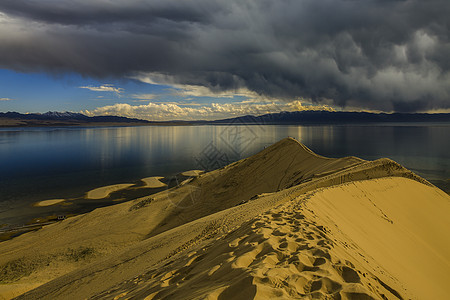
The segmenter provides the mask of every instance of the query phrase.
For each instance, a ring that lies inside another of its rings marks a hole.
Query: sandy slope
[[[416,297],[422,299],[444,299],[449,297],[448,284],[450,280],[450,210],[450,197],[439,189],[433,188],[402,178],[384,178],[362,182],[355,182],[317,192],[313,198],[306,203],[306,208],[311,209],[319,220],[326,222],[331,231],[339,234],[337,238],[341,241],[352,241],[356,246],[346,250],[354,255],[355,259],[359,260],[372,258],[371,267],[381,267],[407,289],[406,297]]]
[[[243,290],[250,296],[283,295],[290,298],[305,295],[339,295],[345,298],[364,295],[379,298],[383,294],[390,298],[397,294],[424,296],[412,288],[413,281],[403,276],[400,266],[385,267],[389,262],[384,254],[377,258],[371,251],[378,248],[364,242],[368,235],[351,233],[352,226],[336,225],[349,217],[343,212],[352,212],[350,216],[364,215],[371,208],[357,206],[357,201],[342,201],[342,215],[336,210],[330,211],[327,202],[318,196],[327,193],[323,198],[333,203],[341,199],[351,199],[354,195],[379,207],[398,205],[406,218],[414,212],[432,213],[435,202],[441,204],[439,212],[449,215],[448,196],[396,163],[386,159],[369,162],[356,158],[329,159],[316,155],[295,140],[285,139],[254,156],[218,170],[201,175],[183,186],[133,201],[99,209],[85,215],[78,216],[0,244],[0,282],[0,294],[11,295],[11,282],[21,287],[18,293],[42,283],[49,282],[24,295],[25,299],[45,299],[99,297],[126,293],[140,297],[150,295],[175,297],[174,289],[179,298],[201,298],[208,295],[225,299]],[[429,278],[433,278],[425,267],[438,264],[449,259],[445,255],[449,239],[447,235],[436,233],[436,226],[449,226],[432,220],[429,227],[410,226],[411,234],[428,242],[424,235],[433,233],[437,242],[422,249],[418,253],[440,253],[444,260],[436,260],[430,265],[427,254],[420,264],[413,261],[418,255],[404,256],[401,266],[409,262]],[[403,242],[401,229],[411,223],[401,223],[385,212],[394,223],[388,224],[401,231],[389,230],[375,222],[380,236],[389,235],[388,242],[402,240],[392,248],[389,254],[395,257],[409,250],[410,240]],[[412,194],[423,209],[410,210],[411,205],[403,205]],[[444,280],[450,271],[444,264],[435,275]],[[383,194],[382,179],[398,184]],[[443,281],[437,278],[437,285],[429,285],[439,296],[439,284]],[[359,186],[357,190],[348,190],[345,181]],[[372,225],[361,220],[357,228]],[[345,195],[334,198],[341,190]],[[374,192],[374,199],[365,196]],[[190,255],[184,249],[194,252]]]
[[[193,299],[205,296],[210,299],[249,298],[254,297],[264,299],[278,297],[295,299],[301,297],[323,298],[330,297],[347,299],[398,298],[445,299],[450,278],[449,260],[450,234],[439,228],[449,228],[450,222],[446,216],[450,209],[449,197],[443,192],[408,179],[400,178],[385,178],[367,181],[363,181],[315,191],[259,215],[236,230],[167,262],[163,266],[152,269],[94,297],[99,299],[118,296],[122,299],[133,297],[151,299]],[[388,205],[389,193],[396,195],[396,205]],[[423,200],[432,201],[423,211]],[[429,222],[433,217],[438,221]],[[433,231],[440,236],[433,236]]]

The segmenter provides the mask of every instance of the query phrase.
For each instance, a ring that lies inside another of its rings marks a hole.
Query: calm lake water
[[[142,178],[152,176],[170,176],[189,169],[213,169],[259,152],[267,146],[288,136],[294,137],[319,154],[330,157],[340,157],[352,155],[371,160],[383,157],[389,157],[434,183],[448,192],[450,173],[450,124],[372,125],[318,126],[242,125],[238,126],[178,126],[55,128],[34,128],[0,129],[0,224],[23,222],[40,214],[47,214],[76,211],[86,211],[113,202],[88,200],[81,204],[75,203],[71,206],[31,207],[32,203],[43,200],[59,198],[67,199],[81,197],[89,190],[103,186],[120,183],[137,183]]]

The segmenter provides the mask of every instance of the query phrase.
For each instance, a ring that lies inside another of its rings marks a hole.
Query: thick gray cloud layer
[[[24,71],[75,72],[94,77],[123,77],[156,73],[163,74],[173,83],[205,86],[216,91],[247,88],[260,94],[290,100],[301,96],[314,102],[381,110],[413,111],[450,108],[450,1],[446,0],[244,0],[128,0],[1,0],[0,6],[0,67]]]

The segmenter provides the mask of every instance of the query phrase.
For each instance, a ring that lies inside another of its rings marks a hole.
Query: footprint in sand
[[[314,292],[319,291],[324,294],[329,294],[327,295],[333,294],[341,290],[342,286],[341,284],[326,277],[313,281],[310,288],[310,293]]]
[[[353,269],[347,266],[343,265],[335,265],[334,267],[339,274],[343,279],[345,282],[350,283],[359,283],[361,280],[359,274]]]

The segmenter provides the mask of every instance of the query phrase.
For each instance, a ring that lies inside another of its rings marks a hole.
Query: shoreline
[[[5,125],[0,122],[0,128],[38,128],[43,127],[41,128],[54,127],[65,127],[69,128],[73,127],[77,128],[78,127],[127,127],[150,126],[190,126],[194,124],[181,124],[175,122],[173,123],[158,123],[154,124],[142,123],[130,123],[110,122],[104,123],[100,122],[96,123],[95,122],[91,123],[51,123],[47,124],[43,123],[36,124],[30,123],[32,124],[19,124]]]
[[[382,121],[378,120],[368,121],[328,121],[311,121],[301,122],[293,121],[279,122],[244,120],[240,120],[208,121],[204,120],[186,121],[181,120],[175,121],[144,121],[140,122],[136,121],[124,122],[90,122],[45,120],[10,119],[4,118],[0,118],[0,129],[5,128],[26,128],[69,127],[130,127],[153,126],[261,126],[265,125],[274,126],[303,126],[307,127],[316,126],[450,126],[450,120],[438,120],[394,121]]]
[[[167,182],[173,187],[175,182],[180,184],[186,179],[198,177],[204,171],[198,170],[187,170],[171,176],[154,176],[143,178],[131,184],[117,184],[99,187],[84,193],[84,196],[76,198],[42,200],[31,204],[31,208],[44,209],[51,207],[56,210],[55,206],[60,206],[66,208],[66,205],[72,205],[74,204],[83,205],[76,202],[88,203],[91,201],[110,201],[109,205],[99,207],[106,207],[134,200],[143,196],[136,196],[136,192],[140,193],[145,193],[145,195],[152,195],[168,188]],[[26,223],[17,225],[1,224],[0,231],[0,243],[7,240],[10,240],[25,233],[42,229],[44,226],[56,223],[72,217],[88,213],[97,207],[93,207],[92,209],[86,212],[78,213],[66,213],[67,210],[61,208],[59,214],[47,215],[44,213],[37,215],[31,220],[26,221]],[[111,194],[121,194],[115,197],[119,199],[111,199]],[[89,195],[97,197],[95,198],[89,198]]]

